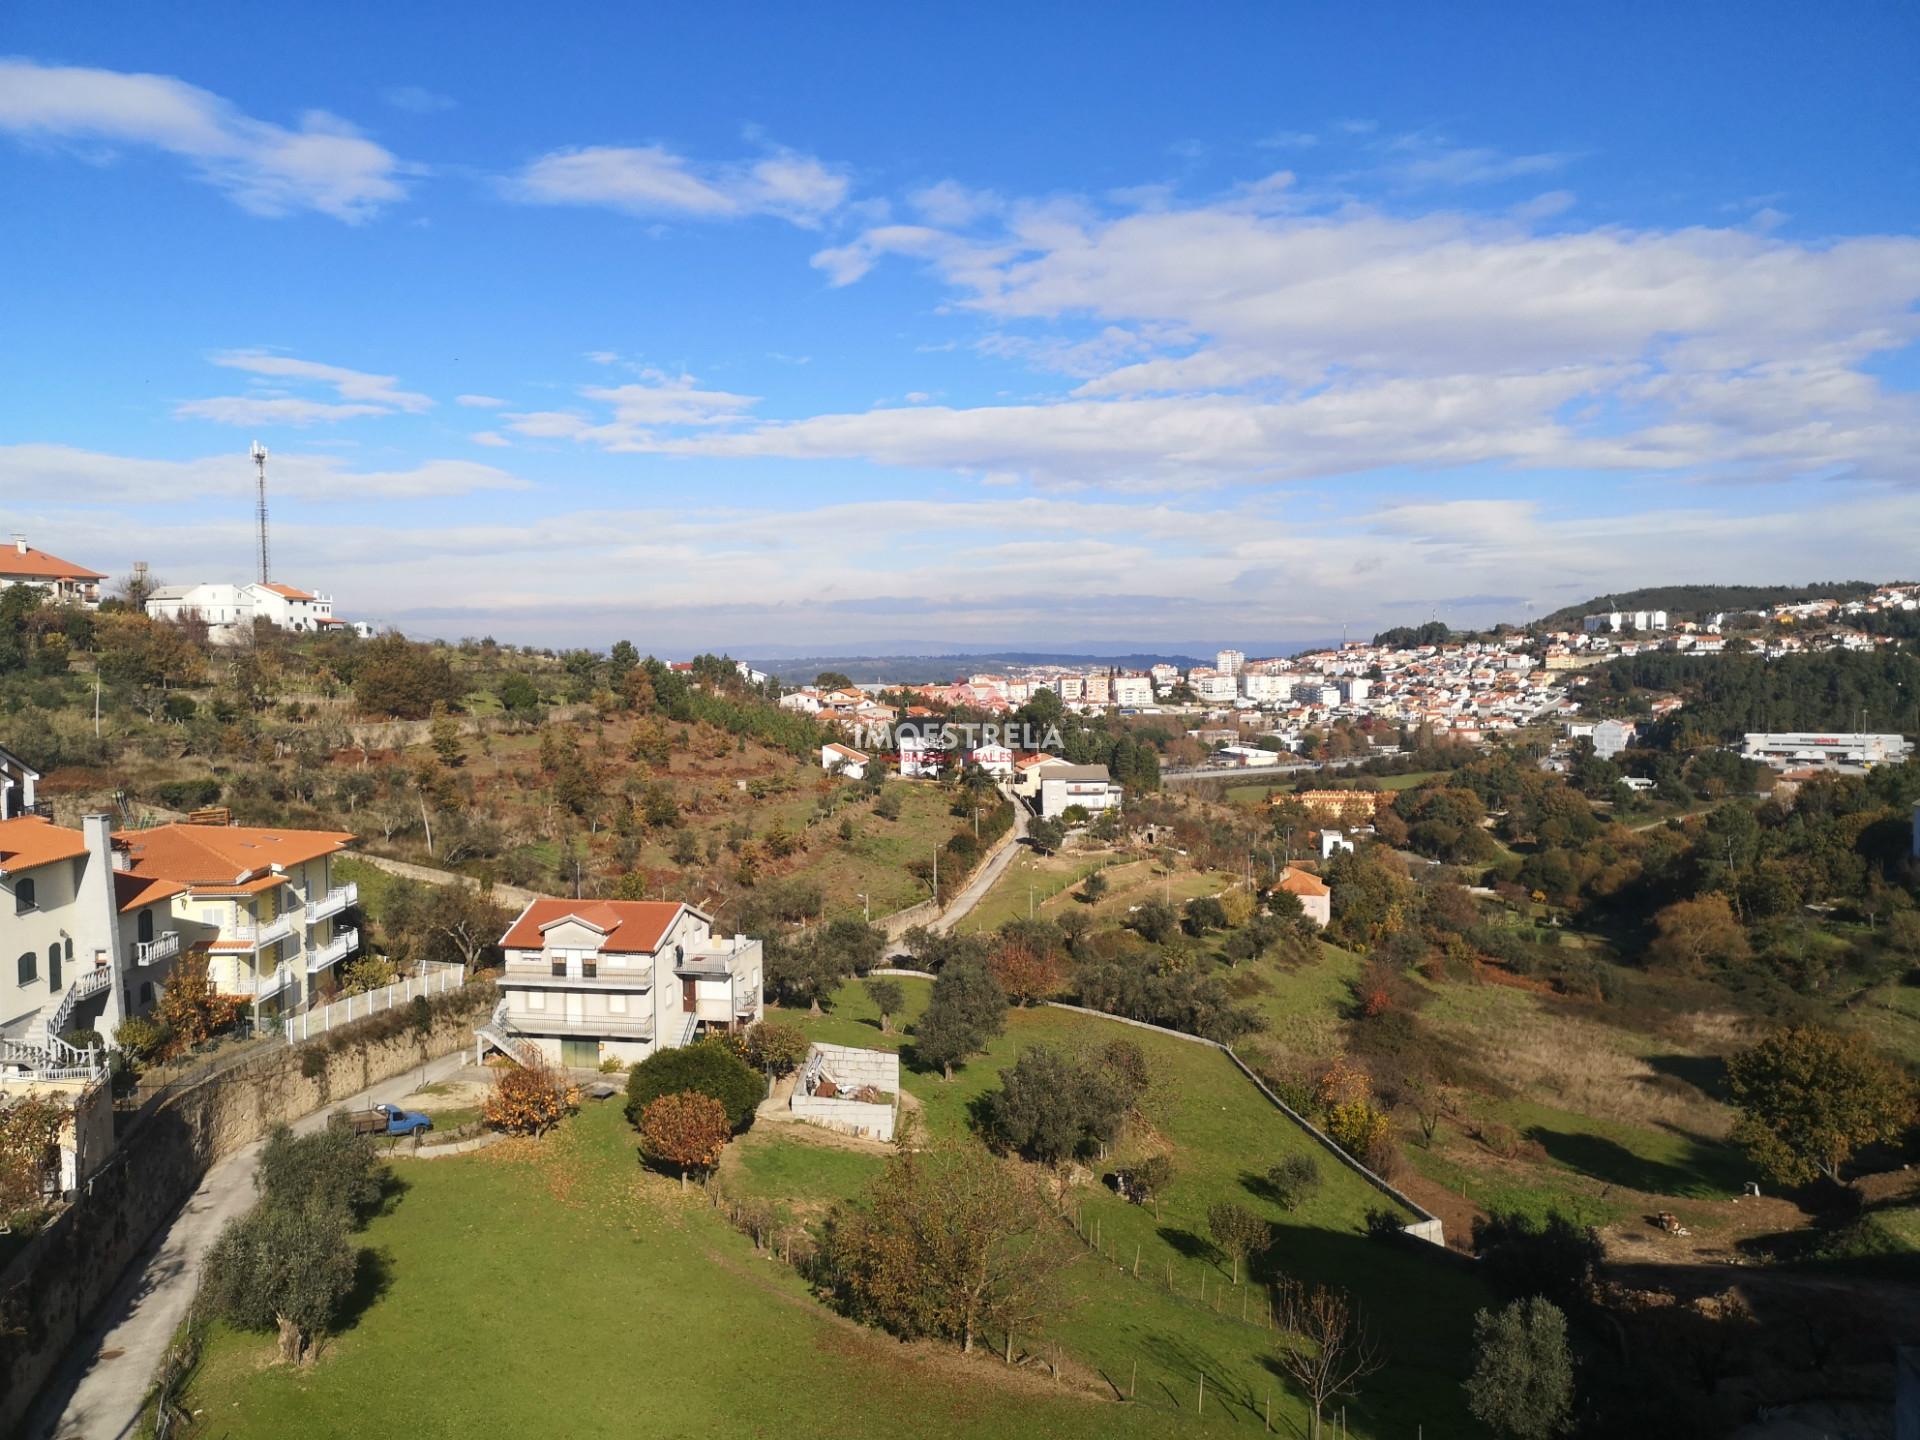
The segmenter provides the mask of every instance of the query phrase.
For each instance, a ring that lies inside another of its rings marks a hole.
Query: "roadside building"
[[[97,608],[101,597],[100,585],[108,576],[29,546],[24,535],[15,533],[11,538],[11,543],[0,549],[0,591],[19,585],[39,589],[52,601]]]
[[[1124,790],[1113,783],[1105,765],[1060,765],[1046,768],[1039,784],[1040,811],[1044,818],[1059,818],[1067,809],[1077,806],[1091,813],[1121,807]]]

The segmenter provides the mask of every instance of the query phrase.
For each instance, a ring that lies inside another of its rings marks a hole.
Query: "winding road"
[[[228,1221],[244,1213],[256,1197],[253,1178],[263,1138],[213,1164],[159,1239],[131,1264],[97,1315],[72,1346],[70,1355],[49,1379],[21,1428],[25,1440],[127,1440],[137,1433],[140,1414],[155,1373],[194,1296],[203,1259]],[[328,1114],[341,1107],[362,1108],[379,1101],[397,1101],[424,1083],[449,1076],[468,1062],[465,1046],[344,1100],[335,1101],[293,1122],[294,1131],[308,1134],[324,1126]]]

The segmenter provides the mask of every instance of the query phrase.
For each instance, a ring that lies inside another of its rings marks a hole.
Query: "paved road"
[[[153,1376],[194,1295],[203,1258],[227,1222],[245,1211],[255,1200],[253,1176],[262,1142],[256,1142],[214,1164],[156,1243],[130,1266],[92,1324],[77,1338],[65,1363],[54,1373],[25,1421],[22,1434],[30,1440],[126,1440],[136,1433],[139,1415]],[[347,1100],[336,1101],[292,1123],[295,1130],[307,1134],[324,1126],[328,1112],[342,1105],[355,1107],[399,1099],[421,1084],[421,1070],[413,1069]],[[427,1080],[445,1078],[468,1062],[464,1046],[426,1065]]]
[[[1006,869],[1020,849],[1020,841],[1027,836],[1029,816],[1025,805],[1017,799],[1013,802],[1014,822],[1011,839],[985,863],[964,890],[950,901],[943,913],[928,927],[943,934],[971,911]]]

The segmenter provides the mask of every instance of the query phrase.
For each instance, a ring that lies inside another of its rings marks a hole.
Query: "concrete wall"
[[[422,1047],[411,1034],[355,1044],[351,1026],[304,1046],[271,1047],[256,1057],[175,1093],[132,1127],[106,1166],[84,1186],[80,1195],[0,1273],[0,1435],[15,1434],[23,1413],[91,1311],[109,1295],[121,1273],[189,1197],[213,1162],[261,1137],[273,1126],[315,1111],[421,1064]],[[474,1021],[494,1003],[489,982],[454,993],[426,1040],[426,1054],[434,1056],[465,1048]],[[314,1078],[302,1074],[302,1055],[311,1049],[325,1054],[325,1066]]]
[[[895,1110],[893,1105],[856,1102],[834,1098],[818,1099],[796,1094],[792,1102],[792,1112],[796,1118],[829,1129],[891,1142],[895,1127]]]
[[[889,1143],[893,1139],[899,1092],[900,1059],[897,1052],[856,1048],[817,1042],[811,1047],[790,1102],[794,1117],[845,1133],[868,1135]],[[810,1096],[805,1091],[805,1080],[816,1071],[825,1075],[844,1093],[869,1085],[893,1097],[885,1103],[860,1102],[849,1098]]]

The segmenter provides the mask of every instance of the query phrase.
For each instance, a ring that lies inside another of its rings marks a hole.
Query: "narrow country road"
[[[1011,836],[1007,843],[984,864],[963,891],[952,899],[947,907],[929,928],[940,933],[946,932],[973,909],[1008,867],[1028,832],[1028,813],[1025,805],[1016,798],[1013,802],[1014,822]]]
[[[156,1370],[196,1291],[202,1260],[227,1222],[244,1212],[255,1199],[253,1176],[263,1141],[257,1141],[215,1163],[155,1243],[129,1266],[96,1318],[75,1341],[71,1353],[50,1378],[23,1425],[26,1440],[128,1440],[136,1433],[141,1408]],[[347,1099],[335,1101],[293,1122],[295,1131],[307,1134],[322,1127],[332,1109],[398,1100],[422,1083],[422,1070],[414,1069]],[[427,1082],[452,1074],[468,1061],[464,1046],[426,1064]]]

